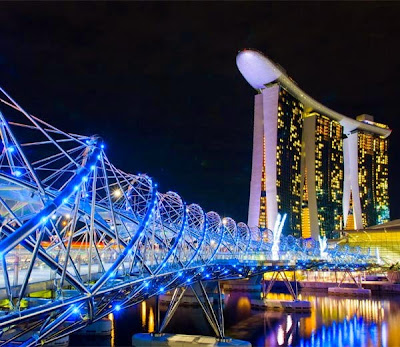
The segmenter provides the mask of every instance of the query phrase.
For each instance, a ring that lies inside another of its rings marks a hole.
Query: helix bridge
[[[269,272],[308,269],[341,269],[364,270],[376,264],[376,258],[370,254],[364,254],[359,250],[334,245],[321,252],[318,241],[287,236],[274,237],[274,231],[249,228],[244,222],[236,223],[231,217],[222,217],[214,211],[206,212],[196,203],[187,204],[175,191],[159,192],[155,180],[144,174],[132,174],[115,167],[107,156],[102,139],[97,136],[85,136],[66,132],[28,113],[0,87],[0,223],[0,346],[19,341],[25,346],[49,343],[102,319],[111,313],[135,305],[149,298],[172,290],[173,294],[167,317],[160,330],[167,324],[186,288],[192,288],[196,296],[207,295],[208,284],[219,283],[223,280],[243,279]],[[207,299],[203,305],[204,311],[217,336],[224,337],[222,314],[215,314]]]

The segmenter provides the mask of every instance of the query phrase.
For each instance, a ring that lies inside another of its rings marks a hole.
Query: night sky
[[[132,173],[146,173],[155,178],[162,191],[177,190],[187,203],[198,202],[206,211],[213,210],[238,220],[247,221],[247,213],[251,167],[254,91],[237,70],[235,60],[237,51],[246,47],[256,48],[284,67],[299,86],[317,100],[337,111],[352,117],[364,113],[375,115],[376,121],[388,124],[393,130],[390,140],[389,183],[392,219],[400,218],[400,87],[400,3],[313,3],[265,2],[177,3],[105,3],[18,3],[0,3],[0,83],[27,111],[67,131],[88,135],[99,134],[105,141],[109,158],[117,167]]]

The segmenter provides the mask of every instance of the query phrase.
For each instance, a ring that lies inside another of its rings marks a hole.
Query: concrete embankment
[[[362,288],[370,290],[372,294],[400,294],[400,284],[395,284],[390,282],[384,281],[366,281],[362,283]],[[328,292],[328,288],[338,287],[338,283],[334,282],[308,282],[304,281],[299,283],[299,288],[301,288],[302,292],[315,291]],[[339,286],[342,288],[356,288],[356,285],[353,283],[343,283]]]

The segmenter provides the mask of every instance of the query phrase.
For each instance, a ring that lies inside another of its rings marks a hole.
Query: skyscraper
[[[258,51],[246,49],[240,52],[237,57],[237,66],[244,77],[258,93],[255,98],[252,171],[250,192],[248,223],[250,227],[273,228],[278,212],[288,214],[284,233],[299,236],[316,238],[320,235],[333,236],[332,231],[347,228],[357,229],[389,221],[388,190],[388,140],[391,130],[385,125],[374,122],[373,117],[368,115],[358,116],[356,120],[338,113],[321,104],[302,91],[284,70]]]

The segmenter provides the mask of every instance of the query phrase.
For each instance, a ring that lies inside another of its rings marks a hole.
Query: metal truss
[[[65,132],[28,113],[0,87],[0,224],[0,295],[2,306],[0,313],[0,340],[5,344],[20,339],[26,347],[51,342],[101,319],[110,313],[136,304],[148,298],[175,289],[174,301],[180,299],[186,287],[193,287],[195,293],[204,293],[203,281],[242,278],[267,271],[270,265],[263,263],[271,254],[271,231],[250,230],[245,223],[237,223],[229,217],[222,218],[215,212],[205,212],[198,204],[188,204],[175,192],[158,192],[156,183],[146,175],[127,173],[115,167],[106,155],[102,139],[97,136],[84,136]],[[299,241],[282,240],[282,259],[286,256],[304,261],[313,257],[312,252]],[[221,320],[206,307],[211,324],[219,337],[224,336]],[[41,299],[31,298],[30,293],[46,290],[51,294]],[[359,256],[364,265],[369,261]],[[173,303],[170,313],[177,309]]]

